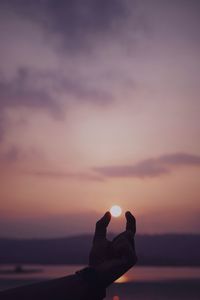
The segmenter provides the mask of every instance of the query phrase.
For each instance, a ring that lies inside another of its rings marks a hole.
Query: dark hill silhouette
[[[11,264],[87,264],[88,260],[88,255],[92,241],[92,235],[81,235],[72,237],[45,239],[8,239],[4,238],[0,239],[0,264],[6,263]],[[136,238],[136,246],[139,259],[138,265],[177,266],[200,266],[200,235],[178,234],[167,234],[163,235],[138,235]]]

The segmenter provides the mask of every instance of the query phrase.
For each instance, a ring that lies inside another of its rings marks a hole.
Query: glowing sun
[[[117,205],[115,205],[111,207],[110,212],[113,217],[119,217],[121,215],[122,211],[121,207]]]

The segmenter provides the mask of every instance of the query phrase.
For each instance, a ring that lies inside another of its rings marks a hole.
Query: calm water
[[[182,267],[135,267],[125,275],[118,280],[116,284],[111,287],[108,291],[106,299],[119,300],[132,300],[130,299],[139,300],[156,300],[158,299],[163,300],[167,299],[174,300],[184,299],[191,300],[200,300],[200,268]],[[15,274],[7,271],[13,271],[13,266],[9,265],[0,265],[0,289],[8,288],[27,283],[37,280],[50,279],[65,276],[73,273],[77,270],[82,268],[84,266],[71,266],[63,265],[55,266],[27,265],[23,266],[25,270],[32,269],[40,269],[42,272],[23,274]],[[8,274],[2,272],[6,270]]]
[[[200,267],[195,268],[191,267],[135,267],[123,276],[117,281],[118,283],[133,282],[147,282],[168,280],[172,281],[173,280],[200,279]],[[41,265],[23,265],[24,270],[29,269],[35,270],[37,269],[42,271],[35,273],[23,274],[10,274],[12,273],[4,274],[0,274],[0,279],[4,278],[11,279],[50,279],[58,277],[67,276],[65,275],[71,274],[85,266],[70,265],[72,266],[66,265],[49,265],[45,266]],[[0,265],[0,272],[4,270],[11,271],[13,270],[13,265]]]

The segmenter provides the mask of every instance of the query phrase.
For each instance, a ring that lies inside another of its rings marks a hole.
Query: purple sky
[[[58,236],[92,231],[96,219],[114,204],[120,204],[123,210],[130,209],[137,216],[139,232],[155,233],[170,232],[200,232],[200,124],[199,120],[200,110],[200,34],[200,2],[196,0],[137,0],[39,0],[0,0],[0,9],[0,186],[0,236]],[[111,230],[115,231],[122,228],[123,219],[112,221]]]

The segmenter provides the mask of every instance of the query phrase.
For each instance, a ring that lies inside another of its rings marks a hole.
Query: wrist
[[[103,299],[106,295],[106,287],[102,280],[99,272],[96,268],[92,267],[89,266],[76,272],[76,275],[84,281],[93,292],[95,292],[95,294],[100,295],[101,299]]]

